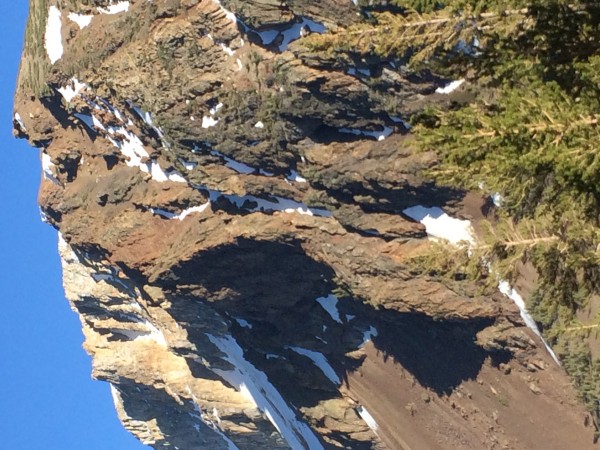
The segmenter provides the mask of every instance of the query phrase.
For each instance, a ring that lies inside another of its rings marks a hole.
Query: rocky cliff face
[[[43,169],[39,200],[45,220],[59,231],[66,295],[81,319],[95,378],[111,383],[116,410],[125,428],[151,447],[188,449],[327,448],[368,449],[542,449],[591,448],[593,431],[564,374],[507,296],[464,280],[445,281],[415,270],[410,257],[427,249],[430,220],[443,218],[448,228],[479,220],[489,204],[479,196],[436,187],[422,172],[436,163],[434,155],[413,152],[407,118],[427,105],[469,100],[468,85],[448,95],[443,78],[405,73],[399,62],[312,53],[305,43],[312,33],[330,32],[363,19],[353,1],[193,0],[78,1],[33,0],[15,104],[15,133],[40,149]],[[453,221],[430,207],[440,207],[463,222]]]

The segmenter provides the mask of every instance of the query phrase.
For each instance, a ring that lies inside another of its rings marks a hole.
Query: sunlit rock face
[[[428,105],[448,102],[466,83],[405,74],[397,61],[324,58],[304,44],[311,34],[331,32],[361,19],[353,1],[191,0],[82,1],[32,0],[29,28],[15,101],[15,134],[28,139],[41,152],[42,174],[39,201],[45,221],[58,230],[66,296],[80,317],[94,377],[110,383],[116,411],[125,428],[152,448],[207,449],[478,449],[487,448],[542,449],[591,448],[591,431],[562,371],[507,296],[467,281],[441,279],[416,269],[411,259],[429,249],[431,236],[462,245],[476,237],[472,228],[491,204],[474,194],[437,187],[423,172],[436,165],[435,155],[413,151],[408,118]]]

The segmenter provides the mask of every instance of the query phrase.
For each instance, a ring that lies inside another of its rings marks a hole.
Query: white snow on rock
[[[219,0],[212,0],[215,4],[219,6],[219,8],[225,15],[229,20],[233,22],[237,22],[237,18],[234,13],[224,8]]]
[[[306,183],[307,181],[306,179],[299,175],[297,171],[293,170],[291,170],[290,173],[291,174],[285,178],[289,181],[301,183]]]
[[[335,322],[342,323],[337,307],[338,299],[334,294],[330,294],[326,297],[320,297],[316,299],[316,300],[331,317]]]
[[[188,182],[182,174],[173,170],[165,172],[157,161],[142,162],[150,158],[140,138],[128,128],[134,124],[130,119],[107,101],[88,92],[83,98],[92,109],[98,109],[112,114],[121,122],[121,126],[105,126],[101,121],[94,117],[76,113],[78,117],[92,129],[96,129],[116,147],[117,147],[126,158],[126,165],[130,167],[137,167],[142,171],[151,175],[153,180],[160,182],[170,181],[175,182]],[[157,209],[152,212],[168,218],[184,218],[192,212],[201,212],[213,202],[223,197],[238,207],[254,212],[268,212],[281,211],[287,213],[295,213],[312,216],[331,217],[332,213],[327,210],[319,208],[309,208],[306,204],[289,199],[276,196],[268,200],[249,195],[243,196],[225,194],[202,186],[194,186],[199,189],[208,191],[210,200],[206,204],[194,207],[179,214]],[[72,100],[86,85],[73,78],[69,85],[60,89],[62,95],[67,99]],[[255,172],[254,168],[238,162],[215,151],[215,154],[224,158],[230,168],[245,173]],[[136,113],[162,137],[162,131],[153,125],[151,115],[134,106],[129,102]],[[210,109],[210,119],[214,121],[212,115],[222,108],[224,104],[220,103]],[[186,169],[192,169],[197,166],[192,163],[187,165]],[[273,175],[261,170],[260,174]]]
[[[126,12],[129,10],[130,2],[128,1],[121,1],[114,4],[109,5],[107,8],[97,8],[97,11],[101,14],[110,14],[108,15],[117,14],[122,12]]]
[[[449,83],[446,86],[442,87],[438,87],[435,91],[436,93],[443,94],[449,94],[455,90],[463,84],[465,80],[463,79],[459,79],[461,80],[455,80]]]
[[[83,89],[87,87],[86,83],[81,83],[75,78],[71,78],[71,79],[66,86],[57,89],[58,91],[63,97],[67,102],[71,102],[73,98],[80,94]]]
[[[106,129],[102,122],[94,115],[91,116],[91,117],[93,125],[97,128],[101,130],[106,130]]]
[[[219,42],[219,45],[224,52],[229,56],[233,56],[235,53],[235,52],[232,48],[221,42]]]
[[[376,328],[374,326],[370,326],[368,330],[366,330],[363,334],[363,341],[361,345],[358,347],[361,347],[372,340],[372,338],[378,336],[378,332]]]
[[[341,383],[340,379],[323,354],[314,351],[299,347],[287,347],[297,353],[310,359],[323,373],[331,382],[337,385]]]
[[[361,68],[351,67],[345,72],[349,75],[356,76],[361,75],[365,77],[370,77],[371,73],[370,69],[366,68]]]
[[[56,6],[51,6],[49,9],[45,33],[45,47],[49,58],[52,64],[59,60],[62,56],[63,50],[61,28],[62,26],[61,13]]]
[[[499,291],[514,302],[519,309],[521,317],[525,323],[542,341],[546,349],[556,363],[560,366],[560,361],[554,352],[544,339],[534,320],[527,310],[524,300],[518,292],[513,288],[510,285],[507,280],[500,280],[498,287]]]
[[[134,106],[132,108],[145,123],[151,126],[154,126],[153,121],[150,112],[146,112],[141,109],[140,107]]]
[[[197,167],[198,163],[184,160],[183,159],[179,159],[180,163],[184,166],[186,170],[190,171],[195,169]]]
[[[372,431],[376,433],[378,429],[378,425],[372,415],[368,412],[366,408],[361,405],[359,405],[357,409],[357,411],[360,416],[365,422]]]
[[[117,388],[111,383],[109,383],[111,394],[113,401],[115,407],[118,408],[122,401],[120,394]]]
[[[110,330],[114,333],[122,335],[133,341],[151,341],[156,343],[161,346],[166,347],[168,345],[163,332],[146,319],[141,323],[145,326],[145,330],[136,330],[121,328],[113,328]]]
[[[425,226],[427,234],[436,238],[444,239],[455,245],[464,241],[471,245],[475,243],[474,233],[469,220],[462,220],[450,217],[441,208],[435,207],[428,208],[418,205],[403,210],[403,214],[421,223]]]
[[[24,131],[26,131],[26,128],[19,113],[17,111],[14,115],[14,120],[19,124],[20,128]]]
[[[122,127],[120,127],[115,130],[115,134],[120,135],[122,139],[116,140],[109,137],[107,138],[118,148],[119,148],[122,154],[127,157],[126,164],[130,167],[138,167],[147,172],[149,171],[147,165],[142,163],[142,158],[147,158],[149,155],[140,139],[133,133]]]
[[[150,208],[151,214],[159,215],[166,218],[171,220],[176,219],[181,221],[191,214],[196,213],[202,213],[211,205],[210,201],[201,205],[187,208],[178,214],[173,213],[159,208]]]
[[[210,154],[219,158],[226,162],[225,166],[241,174],[257,174],[272,178],[275,175],[262,169],[258,169],[233,159],[216,150],[211,150]],[[290,174],[284,178],[288,182],[306,183],[308,181],[299,175],[298,172],[294,170],[290,170]]]
[[[157,161],[152,161],[144,165],[140,164],[140,169],[146,173],[150,173],[152,177],[155,181],[162,182],[169,181],[186,183],[187,181],[179,172],[173,171],[165,172]]]
[[[220,152],[214,150],[210,152],[211,155],[216,156],[226,161],[226,167],[227,167],[239,173],[244,174],[250,174],[255,172],[256,170],[252,167],[228,157]]]
[[[86,15],[70,12],[67,17],[78,25],[80,29],[82,29],[88,26],[91,22],[93,18],[93,15]]]
[[[325,26],[321,23],[315,21],[303,16],[300,22],[293,23],[286,28],[282,30],[273,29],[261,31],[257,31],[261,39],[263,45],[270,45],[280,35],[282,35],[282,40],[278,47],[278,51],[282,52],[286,50],[291,42],[300,38],[309,33],[316,33],[323,34],[326,30]]]
[[[206,333],[210,341],[216,346],[218,350],[225,354],[225,360],[233,366],[232,370],[225,370],[214,368],[212,370],[238,391],[251,400],[266,416],[292,449],[301,449],[320,450],[324,448],[309,426],[297,419],[295,412],[285,401],[279,392],[269,381],[266,375],[260,371],[244,358],[243,350],[232,336],[217,337]]]
[[[203,116],[201,126],[203,128],[209,128],[215,126],[220,121],[217,119],[215,119],[211,116]]]
[[[331,217],[332,213],[327,210],[319,208],[309,208],[306,204],[282,197],[274,196],[272,201],[249,195],[242,196],[227,194],[223,194],[218,191],[208,189],[201,187],[201,189],[209,190],[211,202],[223,197],[241,209],[245,209],[251,212],[270,212],[279,211],[287,213],[297,213],[303,215],[323,217]],[[257,206],[250,206],[253,202]]]
[[[96,131],[94,127],[94,121],[90,115],[84,114],[76,113],[73,115],[77,118],[87,126],[90,130],[95,131]]]
[[[238,323],[241,327],[246,328],[252,329],[254,327],[249,322],[244,319],[238,318],[233,319]]]
[[[108,282],[119,285],[123,287],[125,291],[129,291],[130,289],[119,277],[114,275],[110,273],[97,272],[91,274],[91,277],[97,282],[103,281]],[[135,309],[139,308],[141,309],[140,305],[134,301],[130,305]]]
[[[219,110],[221,110],[224,105],[223,103],[219,103],[208,111],[212,115],[216,114]]]
[[[50,156],[46,153],[42,152],[41,157],[43,174],[44,178],[48,180],[57,185],[61,185],[60,184],[54,173],[53,168],[56,165],[52,161]]]

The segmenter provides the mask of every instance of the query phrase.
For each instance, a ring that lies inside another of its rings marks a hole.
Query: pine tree
[[[448,76],[467,78],[476,100],[466,105],[453,105],[449,110],[433,109],[411,118],[420,149],[438,153],[441,163],[430,172],[441,184],[472,189],[484,184],[489,193],[500,192],[504,199],[502,216],[486,232],[470,258],[464,248],[449,250],[447,246],[437,245],[428,253],[416,256],[416,270],[451,278],[470,276],[484,280],[489,275],[482,261],[490,262],[502,276],[510,277],[520,262],[531,262],[538,271],[539,284],[528,306],[545,336],[555,347],[588,406],[593,407],[593,400],[600,397],[600,361],[593,359],[586,342],[597,323],[578,323],[577,315],[600,290],[600,4],[587,0],[445,0],[393,0],[398,10],[381,12],[381,8],[372,8],[363,21],[346,29],[311,37],[303,42],[310,49],[337,59],[351,54],[353,60],[375,53],[381,60],[404,64],[405,69],[419,71],[425,69]]]

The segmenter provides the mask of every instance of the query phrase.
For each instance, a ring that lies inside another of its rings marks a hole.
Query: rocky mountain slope
[[[438,187],[422,173],[437,163],[435,154],[415,152],[406,119],[429,105],[469,101],[468,83],[406,72],[398,61],[317,54],[304,44],[312,33],[326,33],[365,19],[351,0],[134,0],[31,0],[29,21],[15,102],[15,133],[41,150],[42,173],[39,201],[44,219],[58,230],[66,295],[81,319],[87,352],[93,357],[93,377],[111,384],[117,414],[126,428],[152,448],[206,449],[319,448],[376,449],[593,449],[593,425],[562,370],[533,329],[527,326],[510,287],[504,293],[470,281],[441,279],[415,270],[411,257],[428,250],[430,236],[475,239],[473,229],[493,205],[480,195]],[[526,295],[526,277],[514,287]]]

